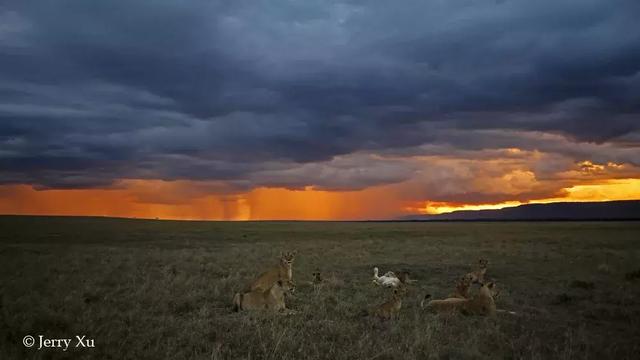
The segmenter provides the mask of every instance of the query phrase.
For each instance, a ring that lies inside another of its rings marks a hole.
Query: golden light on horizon
[[[602,201],[625,200],[636,200],[640,199],[640,179],[619,179],[615,180],[607,180],[600,183],[575,185],[562,190],[566,195],[561,197],[557,197],[527,201],[508,201],[489,204],[459,204],[443,202],[429,202],[418,211],[423,214],[440,214],[463,210],[477,210],[498,209],[526,204],[562,202],[581,202]],[[585,164],[588,166],[593,164]]]
[[[544,203],[568,201],[578,202],[640,199],[640,179],[619,179],[564,187],[555,197],[518,200],[515,191],[513,200],[482,204],[408,200],[401,184],[374,187],[356,191],[327,191],[314,189],[310,187],[298,190],[279,188],[257,188],[245,193],[225,195],[208,193],[209,189],[199,190],[200,184],[188,181],[135,180],[125,181],[114,189],[36,190],[26,185],[0,186],[0,214],[49,215],[77,215],[196,220],[336,220],[391,219],[410,214],[439,214],[459,210],[496,209],[530,203]],[[528,173],[522,173],[517,183],[529,183]]]
[[[576,185],[566,189],[568,194],[567,198],[573,201],[603,201],[640,199],[640,179],[619,179],[617,180],[608,180],[603,183]]]
[[[509,201],[493,204],[455,204],[444,202],[428,202],[424,208],[420,209],[420,213],[429,215],[438,214],[449,213],[454,211],[475,210],[481,210],[498,209],[506,207],[517,206],[524,203],[517,201]]]

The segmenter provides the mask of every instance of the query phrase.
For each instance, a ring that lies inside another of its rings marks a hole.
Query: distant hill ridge
[[[465,221],[494,220],[498,221],[503,220],[640,220],[640,200],[627,200],[623,201],[587,202],[562,202],[542,204],[530,204],[491,210],[462,210],[444,214],[424,215],[411,215],[403,217],[399,220],[422,220],[426,221],[439,220],[461,220]]]

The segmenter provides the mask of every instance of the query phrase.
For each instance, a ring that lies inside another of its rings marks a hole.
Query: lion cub
[[[494,298],[495,285],[492,281],[483,285],[475,296],[470,299],[458,298],[449,298],[442,300],[431,300],[425,306],[424,302],[431,296],[427,294],[421,304],[421,307],[441,314],[444,313],[456,313],[458,312],[467,315],[484,315],[493,316],[497,313]]]
[[[391,299],[382,304],[379,305],[372,310],[371,314],[378,318],[382,320],[389,320],[397,316],[402,306],[402,299],[406,292],[406,287],[399,287],[393,290]]]
[[[467,274],[466,276],[470,276],[473,284],[477,283],[482,285],[483,284],[485,279],[484,278],[487,271],[487,268],[489,263],[487,259],[480,259],[478,263],[478,268],[474,271]]]
[[[292,265],[297,251],[282,253],[278,265],[263,273],[251,284],[250,289],[251,291],[258,290],[265,291],[271,288],[271,286],[279,280],[292,281]]]
[[[321,275],[321,274],[320,270],[316,270],[312,275],[313,277],[312,284],[315,285],[320,285],[324,281]]]
[[[292,294],[295,290],[295,284],[291,281],[287,281],[277,280],[268,291],[255,290],[243,293],[238,293],[234,296],[233,303],[233,310],[237,312],[241,310],[261,310],[282,311],[286,310],[285,299],[285,295]]]
[[[450,298],[457,298],[466,299],[470,298],[469,290],[471,286],[473,281],[473,277],[469,274],[463,276],[457,281],[455,291],[447,296]]]

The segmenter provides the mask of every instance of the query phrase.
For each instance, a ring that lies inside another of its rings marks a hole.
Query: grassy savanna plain
[[[635,359],[640,349],[640,278],[640,222],[369,223],[365,222],[192,222],[87,218],[26,217],[0,216],[0,359],[164,359],[423,359],[428,358]],[[491,260],[487,276],[495,281],[501,291],[497,307],[517,312],[517,316],[501,314],[494,318],[436,315],[420,311],[419,300],[428,292],[438,299],[452,292],[456,278],[470,270],[480,256]],[[258,274],[276,264],[280,251],[299,250],[292,272],[298,287],[288,306],[298,312],[293,315],[231,312],[232,295],[248,285]],[[397,320],[382,322],[361,315],[362,311],[389,298],[388,290],[371,285],[372,266],[378,266],[382,272],[408,270],[417,281],[408,292]],[[27,335],[69,339],[81,334],[95,340],[95,348],[48,349],[24,348],[22,338]],[[315,269],[320,269],[326,281],[318,290],[309,284]]]

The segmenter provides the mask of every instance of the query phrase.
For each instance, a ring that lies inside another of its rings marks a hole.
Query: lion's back
[[[279,268],[274,268],[263,273],[252,283],[250,289],[251,291],[258,290],[265,291],[269,289],[273,284],[279,280]]]

